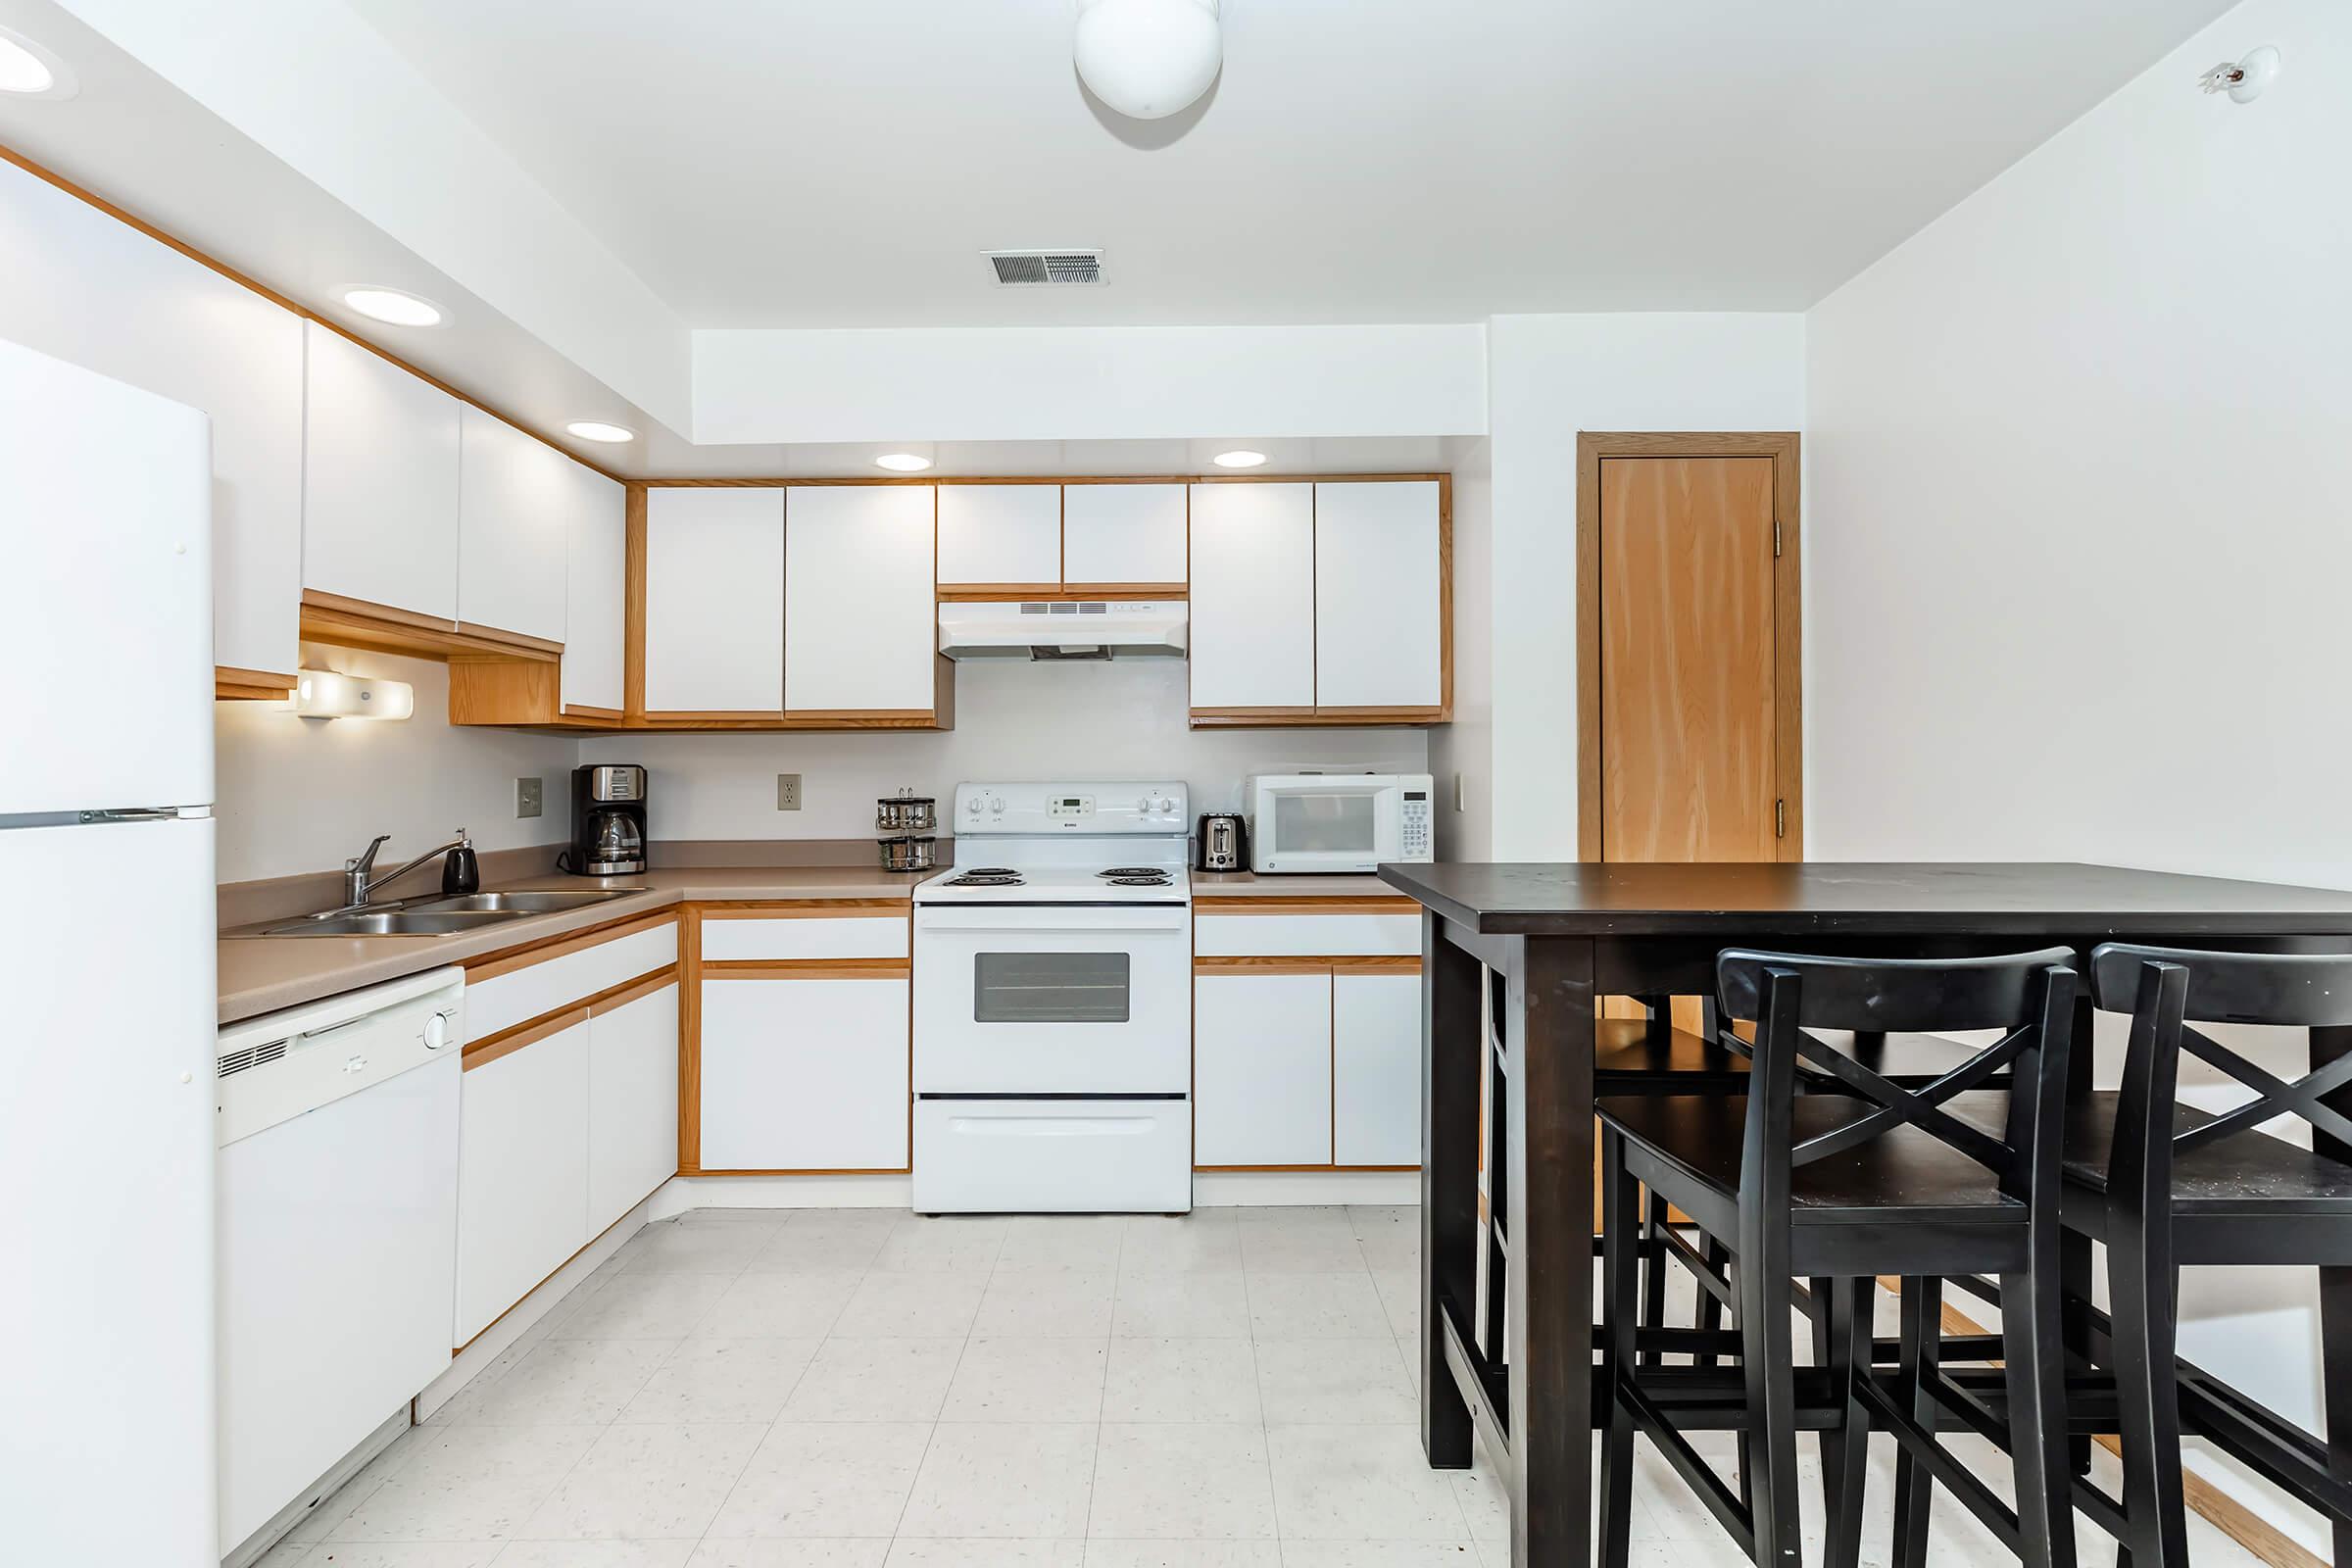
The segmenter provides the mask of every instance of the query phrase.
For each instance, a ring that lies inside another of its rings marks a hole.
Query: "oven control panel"
[[[953,817],[956,833],[1052,834],[1179,834],[1191,826],[1188,786],[1176,780],[1022,783],[963,783],[956,785]]]

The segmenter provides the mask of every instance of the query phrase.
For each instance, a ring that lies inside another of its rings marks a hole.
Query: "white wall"
[[[1421,772],[1428,764],[1426,732],[1411,729],[1194,730],[1187,728],[1185,666],[1179,660],[1077,663],[977,662],[958,665],[956,728],[953,732],[657,735],[589,739],[580,746],[582,761],[640,761],[649,768],[650,827],[656,839],[871,838],[875,799],[906,786],[941,799],[944,813],[955,783],[966,779],[1181,778],[1191,787],[1194,811],[1235,808],[1244,775],[1292,766],[1354,763]],[[805,805],[797,813],[774,809],[776,772],[802,773]]]
[[[2234,11],[1817,307],[1808,330],[1809,847],[1815,858],[2078,858],[2352,887],[2343,587],[2352,577],[2352,238],[2342,201],[2352,130],[2352,14],[2327,0],[2256,0]],[[2187,1351],[2303,1420],[2316,1419],[2306,1271],[2197,1281],[2183,1294]],[[2250,107],[2198,95],[2195,74],[2263,42],[2282,49],[2280,80]]]
[[[1421,437],[1478,433],[1486,428],[1484,334],[1476,323],[1439,325],[809,330],[703,329],[694,333],[695,440],[702,443],[1153,439],[1206,437]]]
[[[1488,326],[1493,526],[1493,858],[1505,860],[1577,858],[1575,549],[1577,434],[1592,431],[1792,430],[1804,427],[1804,319],[1782,314],[1624,314],[1494,317]]]
[[[337,868],[378,832],[394,835],[377,858],[384,870],[466,828],[480,852],[559,842],[569,836],[569,777],[577,748],[573,740],[501,729],[452,728],[447,722],[446,664],[305,644],[302,666],[398,678],[415,686],[416,715],[405,721],[318,720],[296,717],[282,701],[216,703],[219,881],[226,883]],[[543,778],[544,815],[521,821],[514,815],[514,780],[524,775]],[[416,891],[433,887],[429,872],[418,871]]]
[[[1444,860],[1476,861],[1494,858],[1494,726],[1493,694],[1494,652],[1493,586],[1494,528],[1492,441],[1482,437],[1449,442],[1447,466],[1452,475],[1453,722],[1429,731],[1429,758],[1437,794],[1436,854]]]

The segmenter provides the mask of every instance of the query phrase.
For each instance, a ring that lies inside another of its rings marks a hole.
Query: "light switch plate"
[[[538,777],[520,777],[515,780],[515,806],[514,814],[516,818],[536,818],[543,813],[543,779]]]
[[[781,811],[796,811],[802,808],[802,775],[795,773],[781,773],[776,776],[776,808]]]

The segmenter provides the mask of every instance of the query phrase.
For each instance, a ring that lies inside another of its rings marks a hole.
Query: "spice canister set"
[[[936,798],[913,795],[910,790],[902,790],[897,796],[877,798],[875,823],[879,863],[884,869],[894,871],[929,871],[936,867]]]

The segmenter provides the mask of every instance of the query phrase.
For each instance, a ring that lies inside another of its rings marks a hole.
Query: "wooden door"
[[[1600,466],[1601,859],[1640,861],[1771,860],[1777,857],[1776,805],[1781,799],[1776,759],[1774,459],[1757,457],[1603,458]]]

